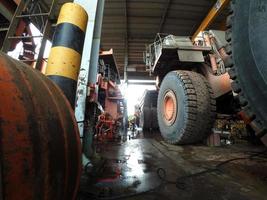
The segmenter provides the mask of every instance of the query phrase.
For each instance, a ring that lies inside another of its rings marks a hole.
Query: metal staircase
[[[44,61],[43,57],[46,43],[50,33],[51,29],[51,16],[59,0],[52,0],[50,4],[48,9],[44,9],[41,5],[42,5],[43,1],[39,0],[21,0],[21,1],[17,8],[11,21],[2,47],[2,51],[6,52],[14,50],[16,46],[19,42],[23,42],[23,53],[19,56],[19,60],[31,65],[36,62],[35,68],[41,71],[43,61]],[[30,26],[31,23],[40,31],[41,35],[33,35]],[[36,51],[36,45],[33,38],[41,38],[41,43],[39,52]]]

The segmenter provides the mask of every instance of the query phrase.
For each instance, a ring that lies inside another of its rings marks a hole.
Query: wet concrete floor
[[[208,147],[203,145],[193,146],[176,146],[165,143],[161,138],[158,133],[147,136],[149,137],[138,136],[125,142],[107,143],[100,147],[98,161],[89,178],[84,175],[81,187],[81,195],[80,199],[113,199],[168,200],[183,199],[202,200],[240,200],[267,200],[267,157],[266,153],[257,153],[264,152],[266,148],[262,146],[255,146],[248,144],[238,144],[230,146],[218,147]]]

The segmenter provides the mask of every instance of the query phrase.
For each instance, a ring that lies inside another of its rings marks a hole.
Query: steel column
[[[103,17],[105,0],[99,0],[97,5],[97,9],[96,16],[95,25],[94,29],[92,46],[91,55],[90,65],[89,72],[89,82],[90,84],[94,84],[96,83],[97,75],[97,71],[99,55],[100,45],[100,40],[101,36],[102,26]]]
[[[125,0],[125,46],[124,61],[124,80],[126,84],[128,80],[127,74],[128,62],[128,56],[129,58],[128,53],[129,53],[128,40],[128,19],[127,4],[127,0]]]
[[[76,98],[75,113],[76,121],[77,119],[80,135],[80,137],[83,137],[84,125],[85,114],[86,104],[86,98],[88,94],[88,84],[91,55],[93,36],[94,29],[95,25],[96,13],[98,0],[92,0],[88,1],[80,0],[74,0],[74,3],[77,3],[84,7],[88,14],[89,18],[85,37],[84,48],[82,56],[80,71],[78,80]]]
[[[96,84],[97,79],[98,67],[99,54],[100,46],[100,42],[102,27],[103,16],[105,0],[99,0],[97,3],[94,31],[93,32],[93,36],[91,50],[89,66],[89,71],[87,85]],[[79,105],[78,102],[79,99],[77,99],[77,107],[80,106],[80,108],[84,107],[84,110],[81,110],[79,118],[80,117],[82,117],[83,121],[78,121],[79,123],[79,127],[80,133],[82,136],[83,152],[85,156],[84,159],[86,160],[85,158],[89,159],[92,156],[93,152],[92,146],[93,144],[93,138],[94,122],[93,124],[94,118],[95,107],[92,108],[93,110],[91,114],[91,118],[85,120],[88,120],[90,124],[88,129],[84,129],[85,112],[86,102],[86,98],[88,94],[89,90],[82,96],[79,97],[83,99],[85,103],[81,102],[79,103],[84,103]],[[77,94],[78,96],[79,94],[79,90]]]

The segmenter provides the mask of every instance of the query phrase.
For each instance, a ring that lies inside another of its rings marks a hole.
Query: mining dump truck
[[[165,34],[157,34],[154,43],[148,45],[144,54],[144,60],[148,70],[152,75],[157,77],[159,90],[157,106],[157,115],[159,127],[163,138],[168,142],[174,144],[187,144],[199,142],[206,138],[211,132],[215,118],[217,113],[235,113],[239,112],[242,119],[254,129],[255,133],[262,141],[266,146],[267,142],[266,128],[267,126],[267,105],[266,107],[267,97],[266,87],[267,81],[267,59],[266,55],[267,49],[266,45],[267,39],[265,35],[267,31],[266,25],[267,19],[266,12],[267,2],[258,0],[253,1],[247,0],[244,1],[239,0],[231,2],[230,14],[227,20],[227,32],[214,30],[203,32],[203,36],[193,41],[188,37],[183,37]]]
[[[203,33],[203,37],[193,43],[189,37],[169,35],[165,34],[157,34],[155,42],[148,46],[144,58],[149,71],[155,76],[157,76],[159,91],[157,105],[157,113],[158,123],[162,136],[167,142],[175,144],[188,144],[201,141],[209,135],[215,119],[216,113],[216,100],[218,100],[217,108],[222,111],[230,109],[224,109],[230,106],[225,104],[226,98],[229,102],[233,100],[233,95],[231,91],[230,80],[225,64],[229,58],[225,51],[227,44],[224,31],[219,31],[211,30],[211,31]]]

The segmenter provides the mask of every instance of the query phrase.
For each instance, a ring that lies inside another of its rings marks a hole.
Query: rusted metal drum
[[[46,77],[39,72],[20,62],[15,60],[0,52],[0,158],[0,199],[9,200],[40,200],[44,199],[49,200],[60,200],[75,199],[79,183],[81,171],[81,148],[79,135],[72,109],[68,101],[59,88]]]

